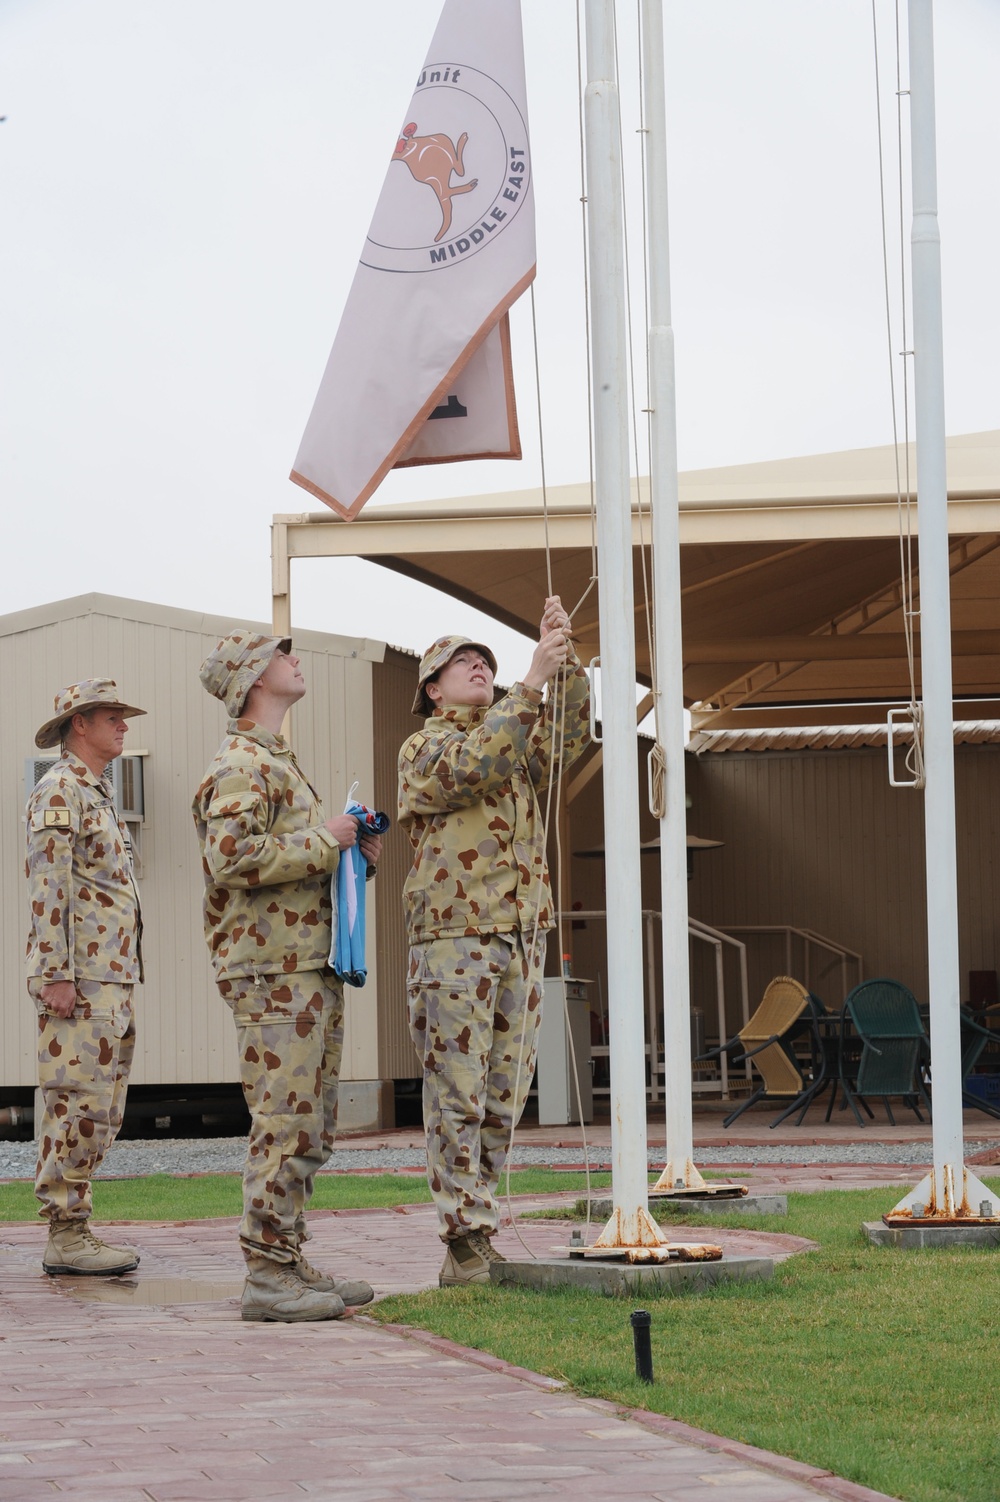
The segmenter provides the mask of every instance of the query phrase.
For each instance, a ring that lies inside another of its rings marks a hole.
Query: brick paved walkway
[[[625,1417],[611,1404],[575,1398],[551,1381],[431,1336],[379,1327],[361,1317],[318,1326],[245,1325],[237,1312],[241,1270],[233,1220],[178,1224],[136,1224],[117,1236],[142,1248],[140,1271],[126,1280],[48,1279],[39,1268],[43,1231],[36,1225],[0,1226],[0,1352],[6,1388],[0,1420],[0,1500],[7,1502],[67,1497],[89,1502],[278,1502],[304,1497],[332,1498],[339,1502],[519,1502],[537,1498],[635,1498],[666,1502],[813,1502],[820,1496],[858,1502],[880,1496],[824,1473],[651,1415]],[[435,1286],[440,1254],[430,1206],[401,1211],[317,1212],[311,1254],[322,1267],[370,1276],[380,1294]],[[704,1230],[732,1251],[753,1247],[781,1258],[803,1245],[793,1237]],[[540,1253],[566,1237],[559,1225],[521,1222],[524,1239]],[[519,1252],[516,1234],[507,1228],[498,1243],[510,1255]]]

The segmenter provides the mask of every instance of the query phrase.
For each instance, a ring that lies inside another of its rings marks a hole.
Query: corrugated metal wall
[[[147,981],[139,996],[139,1043],[133,1079],[138,1083],[210,1083],[237,1079],[233,1026],[212,982],[201,922],[202,882],[190,809],[191,797],[224,733],[224,709],[200,687],[198,667],[229,621],[101,596],[84,596],[79,600],[19,613],[0,622],[0,679],[5,687],[8,711],[0,721],[0,833],[0,940],[3,946],[0,1006],[0,1086],[34,1085],[34,1018],[22,975],[26,926],[23,869],[24,758],[32,753],[34,730],[49,715],[56,688],[85,677],[113,676],[123,694],[149,711],[145,718],[132,720],[125,750],[145,749],[145,819],[139,835]],[[310,693],[293,714],[292,737],[303,765],[331,811],[341,808],[352,780],[370,797],[372,782],[371,658],[382,650],[347,638],[303,632],[295,637]],[[373,1078],[376,1073],[376,1030],[370,998],[376,989],[377,917],[373,914],[371,989],[350,996],[344,1078]]]
[[[403,883],[410,866],[411,848],[407,835],[396,827],[398,749],[420,724],[410,711],[417,680],[417,662],[412,655],[387,647],[383,663],[373,665],[372,688],[374,743],[374,779],[378,806],[389,813],[394,825],[385,840],[377,886],[380,982],[378,996],[378,1077],[404,1079],[420,1077],[420,1064],[409,1037],[406,1009],[407,945],[401,897]]]
[[[737,924],[787,924],[809,927],[862,953],[866,976],[891,975],[926,1000],[927,967],[922,796],[889,787],[884,749],[828,752],[722,754],[688,758],[689,830],[724,841],[724,848],[697,854],[689,893],[691,914],[719,927]],[[1000,946],[997,939],[1000,746],[982,745],[956,747],[961,979],[965,996],[968,970],[1000,968]],[[785,969],[784,941],[749,940],[752,1007],[770,976]],[[714,993],[703,955],[694,968],[694,1001],[705,1007],[711,1035]],[[812,975],[810,984],[832,1007],[841,1001],[840,971],[831,966]],[[738,1015],[730,1008],[730,1031],[738,1025]]]

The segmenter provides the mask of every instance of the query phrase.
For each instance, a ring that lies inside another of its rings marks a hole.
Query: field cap
[[[494,675],[498,672],[494,653],[486,646],[467,637],[453,635],[438,638],[424,653],[419,666],[418,685],[411,712],[424,718],[433,712],[433,707],[425,693],[425,684],[443,669],[459,649],[470,646],[480,652],[489,664]]]
[[[75,714],[92,708],[101,707],[117,709],[127,718],[145,714],[145,710],[123,703],[113,679],[95,679],[86,680],[59,691],[54,698],[55,714],[40,727],[35,736],[35,745],[40,749],[49,749],[60,744],[64,724]]]
[[[204,688],[224,704],[231,719],[240,718],[248,692],[265,670],[277,651],[287,652],[291,651],[291,639],[262,635],[247,628],[240,628],[222,639],[202,664],[199,675]]]

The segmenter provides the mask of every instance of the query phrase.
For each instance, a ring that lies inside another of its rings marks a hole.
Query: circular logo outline
[[[467,95],[494,120],[504,146],[504,170],[490,203],[468,228],[451,232],[437,244],[433,242],[404,246],[384,244],[367,235],[359,263],[376,271],[407,274],[416,274],[439,270],[466,261],[481,251],[516,218],[529,192],[531,180],[531,161],[526,122],[519,107],[506,88],[490,75],[465,64],[427,64],[421,74],[458,72],[463,82],[441,81],[418,86],[411,99],[407,119],[419,114],[419,101],[422,96],[440,89]],[[503,198],[511,171],[511,136],[516,133],[523,144],[523,170],[518,173],[524,180],[516,204]],[[460,253],[430,259],[436,252],[446,251],[459,240],[468,240],[472,232],[501,205],[504,213],[481,243],[471,245]],[[496,106],[503,107],[508,122],[507,129],[496,108],[485,96],[495,90]],[[471,74],[480,86],[478,93],[464,86],[466,73]]]

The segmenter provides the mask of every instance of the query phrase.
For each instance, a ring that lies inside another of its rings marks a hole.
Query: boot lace
[[[468,1244],[487,1261],[491,1263],[502,1262],[507,1260],[493,1245],[490,1237],[484,1231],[478,1230],[470,1233],[467,1238]]]

